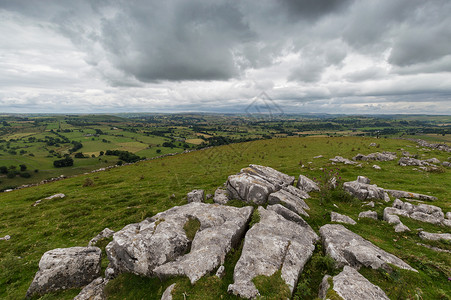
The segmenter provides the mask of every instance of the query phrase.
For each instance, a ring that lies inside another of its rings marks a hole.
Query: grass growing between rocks
[[[260,275],[254,278],[253,282],[260,293],[260,296],[256,299],[278,299],[282,300],[290,298],[290,291],[288,286],[282,278],[281,275],[281,270],[279,270],[270,276],[266,276]]]
[[[52,249],[87,245],[90,240],[106,227],[116,231],[131,223],[136,223],[174,206],[186,204],[186,194],[194,189],[200,188],[211,194],[226,181],[229,175],[234,174],[251,163],[269,166],[292,176],[305,175],[310,178],[319,177],[325,169],[338,168],[343,181],[355,180],[358,175],[368,176],[372,183],[384,188],[404,190],[436,196],[439,200],[431,204],[441,207],[445,212],[450,211],[451,169],[446,169],[444,173],[421,172],[412,167],[397,166],[397,161],[379,162],[362,162],[362,168],[352,165],[332,165],[329,159],[339,155],[350,159],[358,153],[367,154],[379,151],[395,151],[400,156],[403,149],[423,159],[435,157],[444,162],[451,154],[434,150],[424,151],[416,147],[415,143],[403,140],[379,139],[380,148],[367,146],[376,139],[351,137],[335,138],[286,138],[258,141],[213,148],[112,169],[108,171],[75,177],[44,185],[0,194],[0,236],[11,235],[10,241],[0,241],[0,299],[22,299],[38,268],[39,261],[44,252]],[[381,219],[383,207],[393,203],[376,202],[376,208],[362,207],[360,203],[339,202],[334,196],[330,202],[320,203],[319,193],[311,193],[312,198],[305,200],[311,208],[308,212],[311,217],[305,219],[317,233],[319,227],[330,222],[330,212],[335,211],[349,216],[357,221],[358,225],[345,225],[351,230],[385,250],[399,257],[420,271],[413,284],[421,280],[428,283],[420,287],[424,295],[438,297],[442,291],[449,294],[449,283],[447,277],[451,277],[451,255],[432,251],[415,243],[430,244],[417,237],[416,229],[420,227],[431,232],[450,232],[450,228],[436,226],[409,219],[400,218],[413,232],[400,234],[395,233],[392,225],[380,220],[358,220],[358,212],[370,209],[377,211]],[[122,275],[108,284],[109,294],[114,299],[158,299],[163,291],[172,281],[183,282],[184,291],[191,295],[191,299],[204,299],[194,297],[213,295],[218,299],[235,299],[227,293],[227,285],[233,282],[233,268],[239,257],[238,251],[234,251],[235,262],[228,256],[226,263],[226,276],[219,282],[207,275],[192,286],[186,278],[161,282],[157,279],[142,278],[135,275]],[[72,299],[76,290],[46,295],[41,299]],[[62,199],[44,200],[36,207],[31,206],[34,202],[57,193],[63,193],[67,196]],[[397,283],[385,279],[381,288],[388,290],[395,287]],[[210,280],[206,284],[213,287],[213,292],[203,290],[202,280]],[[158,292],[152,294],[144,294],[149,285]],[[379,278],[377,273],[369,273],[367,278],[371,280]],[[418,267],[419,262],[428,262],[425,271]],[[93,185],[82,187],[87,178],[91,178]],[[317,283],[311,285],[312,293],[317,294]],[[245,206],[244,202],[232,201],[235,206]],[[440,267],[439,277],[431,271]],[[373,164],[379,165],[383,170],[372,169]],[[407,298],[412,298],[416,295],[411,291]],[[320,154],[324,157],[314,159]]]

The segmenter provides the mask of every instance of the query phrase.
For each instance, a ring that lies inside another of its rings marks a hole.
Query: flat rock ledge
[[[431,233],[424,231],[420,231],[419,233],[419,237],[424,240],[437,241],[443,240],[447,241],[451,241],[451,233]]]
[[[255,298],[260,294],[251,280],[259,275],[270,276],[281,269],[281,277],[287,284],[292,293],[306,262],[311,258],[314,248],[314,244],[319,238],[309,225],[304,226],[286,219],[275,211],[269,210],[259,207],[258,211],[260,215],[260,222],[254,225],[247,233],[245,237],[244,244],[241,256],[236,265],[234,271],[234,283],[228,286],[229,292],[244,298]]]
[[[59,248],[48,251],[43,254],[39,263],[39,269],[34,278],[27,292],[26,297],[30,297],[36,294],[41,295],[53,291],[78,287],[82,287],[87,285],[100,276],[101,264],[101,249],[97,247],[73,247],[69,248]]]
[[[128,225],[113,235],[113,241],[107,245],[106,250],[110,263],[109,268],[113,269],[115,274],[122,272],[129,272],[140,275],[149,276],[157,276],[161,279],[174,276],[185,275],[194,283],[203,276],[215,269],[224,262],[226,254],[241,240],[253,210],[252,207],[237,208],[215,204],[193,202],[183,206],[177,206],[158,214],[139,223]],[[191,243],[187,236],[184,227],[189,219],[197,219],[200,223],[200,227]]]
[[[347,229],[343,225],[337,224],[328,224],[320,227],[320,234],[322,239],[322,243],[326,253],[328,254],[336,261],[337,267],[348,266],[358,269],[362,266],[369,267],[374,269],[383,268],[389,270],[388,262],[400,268],[417,272],[406,263],[392,254],[386,252],[360,236]]]
[[[389,298],[382,289],[370,282],[356,270],[348,266],[345,266],[342,272],[332,278],[333,287],[331,287],[329,283],[330,278],[329,274],[324,277],[320,287],[320,292],[318,296],[321,299],[326,299],[328,290],[331,289],[343,299],[346,300],[355,300],[359,299],[372,300],[388,300]]]
[[[348,216],[340,214],[335,212],[331,212],[331,220],[332,222],[336,222],[348,224],[354,225],[357,224],[355,220],[354,220]]]
[[[444,214],[441,208],[433,205],[424,204],[414,205],[408,202],[404,202],[398,199],[394,200],[393,207],[386,207],[384,210],[384,220],[391,224],[395,224],[400,223],[396,219],[397,216],[402,216],[406,217],[422,222],[430,223],[430,224],[446,226],[451,227],[451,223],[449,219],[446,219]]]

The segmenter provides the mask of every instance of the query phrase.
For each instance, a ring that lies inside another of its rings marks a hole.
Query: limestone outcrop
[[[128,225],[114,234],[112,242],[107,245],[106,250],[110,262],[110,266],[116,273],[127,272],[148,276],[156,275],[161,278],[179,275],[186,275],[193,283],[222,264],[228,251],[240,241],[244,233],[253,209],[252,207],[237,208],[215,204],[193,202],[186,205],[174,207],[140,223]],[[187,236],[184,227],[190,219],[198,219],[200,226],[191,243]]]
[[[254,298],[260,294],[251,280],[258,275],[270,276],[280,269],[282,278],[285,281],[292,292],[300,274],[305,264],[311,256],[314,250],[314,244],[319,238],[309,226],[303,226],[298,223],[288,220],[274,211],[259,206],[260,222],[254,225],[247,233],[245,237],[244,244],[241,256],[236,265],[234,271],[234,283],[228,286],[229,292],[245,298]]]
[[[358,269],[362,266],[369,267],[376,269],[380,268],[389,269],[388,263],[392,264],[400,268],[409,270],[416,271],[405,262],[393,255],[381,249],[358,235],[347,229],[343,225],[337,224],[328,224],[320,227],[320,233],[322,241],[326,254],[329,254],[336,262],[338,267],[346,266],[347,265],[352,267]]]

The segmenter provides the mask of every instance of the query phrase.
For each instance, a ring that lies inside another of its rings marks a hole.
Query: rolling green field
[[[439,200],[433,203],[442,208],[444,212],[451,211],[451,169],[445,169],[441,172],[421,172],[411,167],[399,167],[396,161],[376,162],[383,170],[372,169],[373,162],[363,162],[361,167],[351,165],[331,164],[329,158],[339,155],[350,159],[358,153],[367,154],[379,151],[395,151],[400,156],[402,151],[408,151],[422,159],[435,157],[442,161],[447,161],[450,154],[434,150],[425,152],[410,141],[386,138],[380,139],[361,137],[289,137],[226,145],[115,168],[102,172],[74,177],[52,183],[0,194],[0,236],[10,235],[12,239],[0,242],[0,299],[22,299],[38,268],[38,262],[44,252],[59,247],[86,246],[89,240],[106,227],[117,231],[129,223],[136,223],[176,205],[186,204],[186,194],[193,189],[200,188],[210,193],[225,182],[228,177],[251,163],[265,165],[297,177],[300,173],[316,179],[323,174],[324,169],[338,171],[343,181],[355,180],[358,175],[368,176],[373,183],[384,188],[399,189],[436,196]],[[397,270],[390,274],[381,271],[362,268],[360,272],[372,282],[380,286],[391,299],[450,299],[451,254],[433,251],[416,243],[423,243],[451,250],[449,243],[421,241],[417,235],[417,227],[432,232],[451,232],[450,228],[441,227],[402,218],[402,222],[413,231],[406,233],[395,233],[392,226],[381,220],[361,220],[355,225],[345,226],[383,249],[401,258],[418,270],[419,274]],[[221,281],[212,274],[204,277],[192,286],[187,278],[175,278],[162,282],[155,278],[146,278],[128,274],[121,275],[108,284],[107,292],[110,299],[159,299],[167,286],[177,281],[174,299],[202,299],[235,299],[227,291],[227,287],[233,280],[233,268],[241,252],[240,247],[230,252],[225,263],[226,275]],[[359,202],[321,201],[319,193],[311,193],[312,197],[306,201],[311,209],[307,221],[317,233],[319,227],[330,222],[330,211],[334,211],[348,215],[357,221],[358,212],[366,210]],[[314,256],[303,271],[294,299],[313,299],[317,296],[319,282],[326,272],[337,272],[322,262],[326,260],[318,243]],[[263,299],[279,299],[284,292],[277,275],[257,280]],[[80,290],[76,289],[45,295],[40,299],[72,299]],[[34,202],[57,193],[63,193],[67,196],[62,199],[46,200],[36,207],[31,206]],[[375,208],[381,219],[384,206],[378,203]],[[378,148],[368,146],[374,142],[381,144]],[[88,180],[93,184],[85,185]],[[313,158],[319,155],[323,158]]]

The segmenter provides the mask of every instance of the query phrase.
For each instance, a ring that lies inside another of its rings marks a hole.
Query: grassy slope
[[[364,163],[363,167],[330,165],[328,158],[340,155],[350,158],[359,152],[365,154],[378,151],[397,151],[401,148],[422,155],[412,142],[386,139],[376,140],[382,145],[378,149],[368,146],[375,139],[359,138],[284,138],[224,146],[136,164],[89,175],[85,175],[41,186],[0,194],[0,236],[11,235],[11,241],[0,241],[0,298],[18,299],[23,297],[38,267],[39,260],[43,253],[54,248],[87,245],[89,240],[106,227],[117,231],[127,224],[137,222],[175,205],[186,204],[185,194],[195,188],[203,188],[210,194],[232,174],[251,163],[267,165],[294,176],[302,173],[314,178],[322,174],[320,167],[341,168],[340,175],[346,181],[355,179],[357,175],[365,175],[381,187],[408,190],[437,196],[440,200],[435,204],[450,212],[451,173],[449,169],[444,173],[424,173],[412,171],[412,167],[400,167],[394,162],[380,162],[383,171],[372,170],[371,164]],[[451,259],[449,254],[436,253],[415,244],[420,241],[414,233],[416,228],[420,227],[433,231],[451,232],[447,229],[407,220],[405,224],[413,228],[413,233],[395,234],[392,227],[384,222],[362,221],[350,228],[384,249],[401,257],[420,270],[420,274],[409,284],[420,289],[425,296],[437,297],[439,290],[450,291],[447,277],[451,276]],[[211,295],[225,295],[227,285],[232,279],[233,262],[238,257],[232,257],[226,264],[226,278],[219,285],[211,276],[205,278],[193,287],[184,279],[176,279],[160,284],[158,280],[130,276],[125,279],[121,277],[111,284],[109,289],[121,292],[130,299],[139,299],[145,296],[135,286],[151,284],[155,299],[159,299],[164,289],[171,282],[177,281],[187,294],[200,295],[207,289],[212,290]],[[337,203],[339,208],[334,208],[331,203],[320,206],[316,195],[308,201],[311,208],[309,222],[315,230],[330,221],[329,212],[333,209],[357,219],[358,212],[363,210],[360,206]],[[381,274],[370,274],[371,280],[380,283],[388,292],[400,283],[387,281]],[[65,193],[67,198],[42,202],[38,207],[31,207],[33,202],[56,193]],[[44,299],[69,299],[78,291],[69,291],[44,297]],[[432,151],[425,153],[425,158],[435,157],[444,161],[450,154]],[[82,187],[88,177],[94,182],[94,186]],[[383,208],[380,204],[376,209],[380,213]],[[322,154],[324,158],[313,159]],[[413,287],[410,296],[416,293]],[[389,294],[395,299],[398,294]],[[175,193],[175,200],[169,197]],[[301,168],[300,163],[307,167]]]

